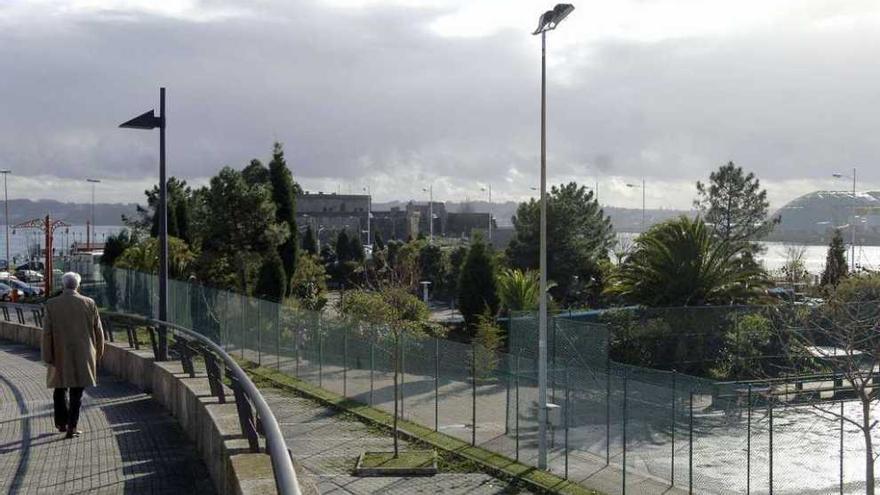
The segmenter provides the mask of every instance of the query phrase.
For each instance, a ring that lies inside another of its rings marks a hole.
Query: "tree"
[[[250,163],[241,172],[244,180],[249,186],[260,185],[267,185],[270,181],[270,171],[265,167],[259,159],[252,159]]]
[[[270,192],[265,184],[247,184],[242,173],[225,166],[198,195],[201,204],[199,210],[203,234],[199,279],[225,287],[234,287],[242,293],[249,293],[264,256],[270,251],[277,251],[278,246],[284,242],[290,233],[287,224],[276,222],[275,207],[271,199]]]
[[[115,266],[120,268],[129,269],[145,273],[158,273],[159,265],[159,243],[158,238],[152,237],[129,246],[115,261]],[[186,278],[189,274],[189,269],[195,258],[194,254],[183,240],[172,237],[168,237],[168,255],[169,275],[174,278]]]
[[[508,312],[525,311],[534,311],[538,309],[540,292],[539,273],[533,270],[524,271],[517,269],[506,269],[499,274],[498,281],[498,291],[501,307]]]
[[[351,248],[351,243],[348,235],[345,229],[342,229],[337,235],[335,246],[335,251],[338,262],[352,261],[353,257],[350,250]]]
[[[166,182],[168,207],[167,218],[167,227],[168,235],[182,239],[190,245],[193,241],[190,223],[190,211],[192,207],[194,193],[185,181],[170,176]],[[147,207],[137,206],[137,217],[130,218],[123,215],[122,221],[132,232],[137,233],[148,231],[150,236],[157,237],[159,230],[159,217],[156,213],[159,202],[159,189],[157,184],[150,190],[144,191],[147,198]]]
[[[447,269],[443,252],[439,246],[433,244],[425,243],[420,246],[418,253],[418,262],[421,279],[431,282],[431,288],[432,293],[442,294],[445,289],[445,277]]]
[[[138,238],[136,233],[127,229],[123,229],[119,233],[109,235],[106,240],[103,253],[101,257],[101,272],[106,284],[107,303],[112,310],[116,310],[118,301],[116,271],[113,266],[119,257],[121,257],[128,248],[138,243]]]
[[[373,234],[373,251],[375,252],[380,251],[385,249],[385,244],[381,234],[377,229]]]
[[[302,240],[302,247],[305,252],[310,255],[315,255],[318,253],[317,242],[314,231],[313,232],[312,228],[310,224],[307,228]]]
[[[714,304],[728,304],[747,301],[758,294],[758,290],[766,286],[766,279],[762,270],[754,265],[741,263],[741,257],[748,248],[746,244],[726,242],[711,234],[708,227],[700,218],[692,219],[683,216],[654,226],[637,238],[632,252],[612,276],[612,284],[607,291],[622,297],[628,302],[650,306],[680,306]]]
[[[600,280],[599,261],[608,258],[609,249],[614,245],[614,234],[610,220],[599,206],[592,192],[585,187],[573,182],[552,188],[548,197],[547,212],[547,238],[551,240],[547,247],[548,277],[556,282],[557,286],[553,291],[559,300],[567,304],[575,303],[574,290],[577,285],[591,285],[590,295],[597,297],[602,288],[596,285]],[[540,202],[533,199],[528,202],[520,204],[513,219],[515,234],[507,249],[507,255],[512,267],[524,270],[539,268],[540,212]]]
[[[275,302],[279,302],[284,299],[287,287],[287,278],[284,270],[283,263],[277,252],[270,250],[264,257],[263,261],[260,267],[254,291],[254,295],[260,298]]]
[[[298,257],[297,228],[295,217],[295,199],[292,175],[285,161],[283,148],[281,143],[275,142],[273,148],[273,156],[269,165],[268,176],[271,187],[277,222],[287,225],[289,235],[283,244],[278,247],[279,255],[282,261],[285,272],[288,276],[288,281],[285,285],[285,295],[289,295],[291,291],[291,284],[290,280],[295,272],[295,267]]]
[[[752,172],[745,174],[742,168],[735,166],[733,162],[729,162],[711,173],[708,186],[700,181],[696,182],[697,196],[693,204],[700,212],[705,222],[712,226],[713,233],[726,242],[745,242],[758,240],[770,233],[776,224],[780,222],[780,217],[768,219],[768,203],[766,190],[760,188],[760,182]]]
[[[348,253],[351,258],[351,260],[359,263],[363,263],[365,256],[365,252],[359,235],[352,235],[349,240],[349,246]]]
[[[501,345],[501,335],[502,331],[495,321],[495,315],[491,313],[488,307],[482,314],[478,315],[474,338],[473,341],[474,345],[473,350],[476,354],[475,359],[477,376],[486,377],[490,375],[496,368],[498,364],[498,351]]]
[[[300,258],[297,263],[297,270],[292,279],[292,295],[299,299],[305,309],[312,311],[321,311],[327,302],[327,298],[326,293],[327,289],[326,284],[327,275],[325,270],[319,259],[315,255],[311,255],[307,253],[301,253]]]
[[[793,285],[803,283],[809,276],[805,263],[806,246],[788,245],[785,248],[785,260],[781,270],[785,278],[786,282]]]
[[[464,319],[465,327],[470,331],[474,331],[478,321],[478,316],[488,311],[492,316],[497,315],[499,303],[493,258],[487,245],[483,240],[482,236],[478,234],[474,238],[462,267],[458,287],[459,309]]]
[[[836,287],[848,274],[847,261],[845,256],[846,250],[840,229],[835,229],[830,243],[826,257],[826,263],[821,278],[821,285],[824,287]]]

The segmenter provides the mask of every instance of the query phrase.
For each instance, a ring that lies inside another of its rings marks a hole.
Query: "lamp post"
[[[641,229],[643,233],[645,230],[645,188],[645,179],[642,179],[641,185],[631,183],[627,183],[626,186],[629,188],[634,188],[641,189],[642,195],[642,210]]]
[[[92,248],[93,240],[96,240],[95,208],[95,184],[102,182],[98,179],[92,178],[86,178],[87,182],[91,183],[91,211],[90,215],[91,225],[91,236],[87,235],[88,239],[87,240],[89,246]]]
[[[154,115],[153,109],[123,123],[118,127],[151,130],[159,127],[159,203],[156,213],[159,217],[159,309],[158,316],[160,321],[167,321],[168,297],[168,251],[167,228],[167,198],[165,148],[166,110],[165,109],[165,87],[160,87],[160,108],[158,117]],[[158,332],[159,337],[157,361],[167,361],[167,329],[160,325]]]
[[[539,258],[540,280],[538,380],[539,391],[538,410],[539,432],[539,447],[538,468],[547,469],[547,441],[546,437],[547,421],[547,265],[547,245],[546,241],[547,219],[546,176],[546,33],[556,28],[560,22],[575,9],[571,4],[557,4],[554,8],[541,15],[538,27],[532,34],[541,36],[541,145],[540,168],[540,251]]]
[[[369,185],[362,189],[367,193],[368,199],[367,222],[367,244],[372,246],[371,239],[371,194]]]
[[[855,272],[856,267],[855,262],[856,228],[856,205],[857,201],[856,192],[856,168],[854,167],[851,176],[839,173],[833,173],[832,176],[836,178],[843,178],[852,179],[852,206],[850,226],[851,230],[851,271]]]
[[[9,219],[8,200],[7,177],[11,172],[8,168],[0,171],[0,174],[3,174],[4,180],[4,197],[5,219],[5,235],[6,257],[7,271],[11,267],[9,237]]]
[[[491,183],[487,187],[481,188],[481,190],[488,193],[489,210],[488,231],[488,240],[490,245],[492,242],[492,194]]]
[[[433,207],[433,184],[430,184],[428,188],[423,188],[423,192],[428,192],[429,194],[429,242],[433,245],[433,226],[434,222]]]

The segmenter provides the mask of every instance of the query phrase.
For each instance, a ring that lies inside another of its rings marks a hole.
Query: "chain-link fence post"
[[[611,384],[610,361],[610,348],[606,352],[606,413],[605,417],[606,421],[606,466],[610,465],[610,433],[611,425],[610,427],[611,420],[610,416],[611,408]]]
[[[295,376],[298,378],[300,375],[300,338],[301,332],[299,328],[294,328],[294,337],[295,371]]]
[[[515,459],[518,463],[519,459],[519,419],[520,415],[519,408],[520,397],[519,390],[520,359],[522,352],[521,348],[516,355],[515,374],[514,378],[515,382]]]
[[[323,384],[323,335],[319,330],[318,339],[318,352],[319,368],[318,379],[319,387],[323,387],[322,382]]]
[[[565,420],[564,429],[565,466],[564,477],[567,481],[569,470],[569,435],[570,421],[569,423],[570,411],[569,409],[570,405],[570,375],[569,367],[566,365],[565,386],[565,391],[564,420]]]
[[[689,489],[689,493],[693,495],[693,418],[694,412],[693,403],[694,393],[691,389],[689,399],[689,474],[688,472],[689,479],[688,483]]]
[[[348,361],[348,327],[346,327],[343,333],[343,397],[348,397],[347,390],[347,383]]]
[[[258,366],[261,366],[262,340],[262,305],[259,300],[257,303],[257,348],[258,362]]]
[[[626,495],[626,481],[627,467],[626,463],[627,445],[627,410],[628,388],[628,368],[624,368],[623,377],[623,394],[622,429],[622,495]]]
[[[245,358],[246,337],[245,324],[246,309],[245,296],[243,295],[239,297],[241,309],[240,324],[241,339],[240,337],[241,349],[241,359]]]
[[[772,387],[768,394],[768,406],[769,428],[769,494],[773,495],[773,404]]]
[[[400,331],[399,347],[400,377],[400,417],[405,419],[405,385],[406,381],[405,376],[405,333]]]
[[[750,484],[751,462],[751,430],[752,408],[752,384],[749,384],[747,394],[747,448],[746,481],[747,495],[750,495]]]
[[[477,379],[476,370],[476,343],[472,343],[472,348],[471,370],[472,378],[472,436],[471,443],[474,447],[476,443],[476,384]]]
[[[276,370],[280,371],[281,351],[281,321],[280,314],[281,310],[280,306],[276,308],[275,317],[276,341]]]
[[[843,495],[844,491],[844,402],[841,400],[840,405],[839,428],[840,426],[839,443],[839,487],[840,495]]]
[[[374,404],[374,375],[375,363],[374,356],[375,344],[371,339],[370,346],[370,371],[369,375],[370,379],[370,387],[369,402],[372,407]]]
[[[439,338],[435,336],[434,341],[434,426],[435,432],[439,430]]]
[[[672,370],[672,385],[671,408],[671,463],[670,484],[671,488],[675,483],[675,439],[676,417],[676,380],[677,374],[676,370]]]

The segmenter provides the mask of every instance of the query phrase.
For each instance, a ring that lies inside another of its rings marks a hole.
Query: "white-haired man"
[[[47,377],[47,386],[54,389],[54,414],[56,426],[60,432],[66,432],[66,438],[78,437],[81,433],[77,428],[82,396],[85,387],[96,386],[97,363],[103,354],[104,346],[104,335],[96,304],[93,299],[80,295],[77,291],[81,278],[79,274],[70,271],[62,276],[62,293],[56,297],[48,299],[45,304],[44,329],[42,340],[42,359],[49,365]]]

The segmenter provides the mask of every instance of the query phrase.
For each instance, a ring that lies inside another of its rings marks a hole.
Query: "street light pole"
[[[168,297],[168,251],[167,228],[167,198],[165,146],[166,113],[165,106],[165,87],[160,87],[160,100],[159,117],[155,116],[153,110],[144,113],[120,125],[119,127],[151,130],[158,127],[160,136],[159,143],[159,202],[156,213],[159,217],[159,301],[158,316],[160,321],[167,321]],[[158,331],[159,339],[157,361],[167,361],[167,329],[160,324]]]
[[[7,271],[11,267],[9,237],[9,219],[8,200],[7,177],[11,172],[8,168],[0,171],[0,174],[3,174],[4,180],[4,197],[5,219],[5,233],[6,257]]]
[[[433,226],[434,222],[433,213],[433,184],[430,184],[428,188],[423,188],[423,192],[429,192],[429,235],[430,233],[429,242],[433,245]]]
[[[372,245],[371,240],[371,198],[370,187],[366,186],[364,189],[365,192],[367,192],[368,198],[367,224],[367,244],[371,246]]]
[[[850,220],[851,236],[851,258],[850,262],[851,268],[851,272],[855,272],[856,266],[855,257],[856,235],[856,212],[857,208],[856,185],[856,169],[854,166],[851,177],[840,173],[833,173],[832,176],[836,178],[851,178],[853,183],[852,192],[851,221]]]
[[[532,34],[541,36],[541,145],[540,168],[540,238],[539,261],[540,283],[538,359],[538,379],[539,397],[538,401],[539,445],[538,468],[547,469],[547,440],[546,436],[547,424],[547,247],[546,239],[547,221],[546,167],[546,32],[556,28],[558,24],[575,9],[571,4],[557,4],[554,9],[546,12],[540,17],[538,27]]]
[[[490,245],[492,242],[492,194],[491,183],[486,188],[482,188],[483,191],[488,191],[489,212],[488,229],[488,240]]]
[[[94,243],[93,242],[96,238],[95,211],[95,184],[102,182],[98,179],[90,178],[86,178],[87,182],[91,183],[91,210],[90,214],[91,226],[91,233],[89,239],[86,241],[91,248]]]

